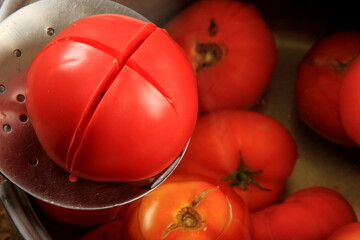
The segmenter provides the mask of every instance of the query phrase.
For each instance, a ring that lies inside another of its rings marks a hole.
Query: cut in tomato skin
[[[195,75],[189,62],[179,46],[168,35],[165,30],[159,28],[153,24],[122,15],[108,14],[101,14],[83,18],[70,25],[57,34],[53,40],[36,56],[29,69],[27,77],[26,104],[30,121],[43,148],[51,159],[74,176],[95,181],[136,181],[151,177],[168,167],[184,149],[192,133],[197,117],[197,89]]]

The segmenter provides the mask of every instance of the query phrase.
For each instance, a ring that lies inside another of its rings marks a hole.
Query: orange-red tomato
[[[313,187],[303,189],[287,197],[282,203],[270,206],[268,208],[252,214],[252,220],[254,228],[253,235],[253,240],[266,240],[270,239],[283,240],[325,240],[336,229],[357,220],[354,210],[347,200],[343,196],[337,192],[328,188],[322,187]]]
[[[360,222],[354,222],[341,227],[338,229],[332,234],[330,236],[327,240],[359,240],[360,238]]]
[[[238,108],[247,109],[254,105],[262,96],[271,78],[276,63],[277,55],[275,42],[271,31],[259,12],[256,6],[239,1],[231,0],[207,0],[203,1],[197,1],[174,17],[165,27],[169,33],[179,44],[183,48],[197,75],[199,102],[199,112],[203,113],[215,110],[231,108]]]
[[[231,185],[234,191],[244,199],[250,211],[257,211],[279,200],[282,194],[287,179],[292,172],[296,162],[297,156],[297,146],[292,136],[282,124],[273,118],[256,112],[243,110],[225,110],[204,115],[199,118],[187,150],[175,173],[188,174],[198,174],[210,177],[217,180],[224,180]]]
[[[349,67],[344,77],[344,81],[341,89],[340,96],[340,107],[341,119],[343,124],[346,131],[353,140],[360,146],[360,94],[359,96],[360,90],[360,57],[357,57]]]
[[[312,130],[321,136],[333,142],[344,145],[351,146],[356,146],[355,142],[349,136],[345,130],[340,115],[340,90],[344,81],[345,74],[349,66],[359,53],[360,49],[360,32],[350,31],[338,32],[325,37],[314,44],[298,66],[297,78],[295,88],[296,105],[301,118]],[[348,103],[347,108],[353,108],[353,103]],[[357,97],[358,92],[354,91]]]
[[[65,223],[74,225],[85,226],[89,226],[101,224],[108,222],[120,217],[123,213],[126,205],[122,206],[118,206],[110,208],[91,210],[83,210],[66,208],[62,207],[37,199],[34,199],[35,202],[45,214],[52,218]]]
[[[244,203],[229,187],[218,182],[188,176],[186,177],[172,177],[149,194],[141,199],[131,204],[127,210],[124,217],[123,233],[122,238],[129,240],[140,240],[144,239],[151,240],[165,239],[166,240],[175,239],[180,240],[195,239],[199,240],[218,239],[230,240],[228,239],[251,240],[251,229],[249,219],[249,215]]]
[[[151,23],[121,15],[109,14],[101,14],[83,18],[70,25],[60,32],[56,36],[35,58],[30,67],[27,77],[26,102],[29,117],[41,144],[51,159],[74,176],[96,181],[134,181],[148,178],[163,170],[176,159],[186,146],[195,125],[197,116],[197,93],[196,80],[191,65],[175,41],[163,30]]]

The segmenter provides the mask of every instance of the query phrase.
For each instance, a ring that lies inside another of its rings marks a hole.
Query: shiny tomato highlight
[[[212,111],[233,108],[247,109],[253,106],[262,96],[270,80],[276,64],[277,58],[276,45],[271,30],[255,6],[241,1],[231,0],[202,0],[194,3],[174,17],[165,27],[169,33],[179,44],[184,50],[196,73],[198,86],[199,104],[199,114]]]
[[[26,103],[30,120],[41,144],[51,159],[74,176],[96,181],[132,181],[148,178],[160,172],[173,162],[186,146],[195,125],[197,114],[197,90],[195,77],[191,65],[179,46],[164,31],[153,24],[122,15],[103,14],[83,18],[65,28],[37,55],[30,67],[27,78]]]

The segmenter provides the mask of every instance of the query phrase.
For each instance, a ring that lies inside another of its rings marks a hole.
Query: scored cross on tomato
[[[36,56],[29,69],[27,77],[26,103],[30,121],[43,148],[51,159],[74,176],[95,181],[134,181],[141,180],[154,176],[170,165],[184,149],[192,133],[197,117],[197,97],[195,76],[188,60],[174,40],[162,29],[153,24],[126,16],[114,14],[100,14],[82,18],[66,27]]]

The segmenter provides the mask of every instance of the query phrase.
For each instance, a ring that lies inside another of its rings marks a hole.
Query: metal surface
[[[287,183],[285,196],[307,187],[318,186],[325,186],[340,192],[352,205],[355,210],[358,217],[360,220],[360,149],[356,148],[344,147],[330,142],[320,137],[309,129],[301,120],[298,115],[294,102],[294,85],[297,73],[297,67],[302,58],[310,48],[321,36],[299,32],[287,28],[274,30],[278,48],[279,62],[263,101],[263,105],[259,106],[256,110],[273,117],[278,120],[290,131],[296,142],[298,148],[299,156],[294,170]]]
[[[182,152],[166,170],[156,176],[145,181],[134,183],[104,183],[88,181],[81,179],[74,183],[68,180],[69,174],[51,161],[43,150],[38,141],[27,115],[25,104],[26,71],[35,56],[55,34],[73,22],[83,17],[95,14],[108,13],[124,14],[144,20],[146,19],[134,11],[120,4],[106,0],[93,1],[89,0],[69,0],[65,1],[49,0],[43,0],[31,4],[17,11],[5,19],[0,25],[0,141],[1,145],[0,152],[0,170],[5,177],[23,190],[33,196],[47,202],[64,207],[80,209],[95,209],[106,208],[127,203],[140,197],[152,190],[158,185],[169,175],[179,162],[183,154]]]
[[[314,186],[325,186],[336,190],[343,194],[351,203],[360,219],[360,149],[343,147],[326,141],[308,129],[300,120],[295,109],[293,90],[296,77],[296,71],[298,63],[313,43],[323,36],[334,31],[353,29],[360,30],[357,19],[356,9],[353,3],[348,0],[340,4],[334,1],[313,1],[309,0],[299,1],[283,0],[275,3],[265,0],[250,1],[258,6],[273,30],[278,49],[279,59],[277,67],[261,105],[257,106],[255,110],[271,116],[278,120],[286,126],[294,137],[297,143],[299,155],[294,171],[289,180],[284,196],[304,188]],[[117,0],[142,14],[150,20],[162,25],[182,6],[191,1],[187,0]],[[37,212],[46,228],[54,239],[75,239],[71,234],[66,235],[66,231],[59,231],[60,222],[52,221],[39,212]],[[78,226],[66,226],[66,229],[79,230]],[[10,197],[10,201],[18,201],[19,195]],[[0,122],[3,123],[3,116],[0,112]],[[20,198],[27,198],[24,193]],[[20,204],[23,209],[28,207]]]
[[[2,7],[0,10],[0,22],[2,21],[8,16],[17,10],[37,0],[2,0],[0,2],[0,6]]]
[[[0,184],[0,199],[9,216],[10,216],[19,233],[23,239],[29,239],[35,240],[44,239],[51,239],[51,238],[47,231],[46,231],[34,210],[27,196],[23,191],[16,187],[12,184],[7,181]]]

